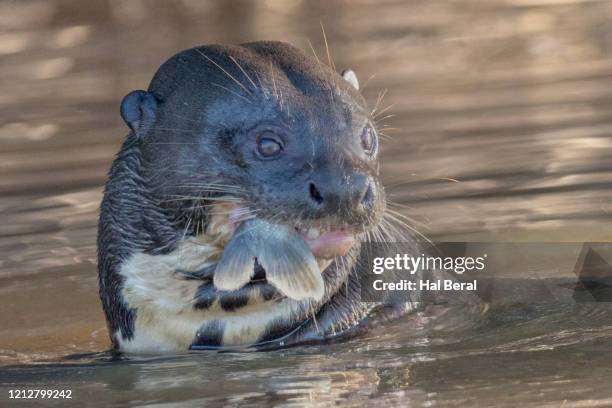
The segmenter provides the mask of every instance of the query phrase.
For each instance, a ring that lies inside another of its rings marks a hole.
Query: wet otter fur
[[[376,317],[401,314],[412,306],[406,299],[369,303],[362,302],[361,274],[366,273],[359,261],[361,244],[376,235],[385,211],[385,199],[378,166],[378,138],[370,109],[358,90],[358,80],[351,70],[341,75],[292,46],[278,42],[257,42],[234,46],[208,45],[182,51],[160,66],[147,91],[135,91],[124,97],[120,113],[131,130],[110,170],[101,207],[98,237],[98,257],[100,294],[114,348],[136,352],[237,347],[267,348],[342,338],[359,331]],[[235,275],[230,263],[248,248],[256,255],[240,264],[245,269]],[[239,241],[236,231],[255,225],[251,239]],[[266,265],[258,263],[256,251],[268,251]],[[277,225],[279,235],[273,240],[266,228]],[[221,258],[230,258],[223,262],[225,273],[214,275]],[[274,265],[275,253],[285,260],[288,267]],[[300,263],[309,269],[301,275],[293,273]],[[295,242],[292,256],[287,255],[287,242]],[[274,278],[269,274],[277,266]]]

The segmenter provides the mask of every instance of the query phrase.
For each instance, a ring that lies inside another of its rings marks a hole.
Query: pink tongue
[[[312,251],[315,257],[329,259],[338,256],[343,256],[347,254],[354,244],[355,242],[353,235],[347,232],[337,231],[332,231],[321,234],[317,239],[309,239],[305,237],[304,238],[306,242]]]

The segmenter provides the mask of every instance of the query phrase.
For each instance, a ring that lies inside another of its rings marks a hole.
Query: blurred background
[[[321,27],[325,28],[333,61],[338,69],[355,69],[371,106],[381,97],[387,129],[381,155],[383,176],[391,199],[420,233],[437,240],[611,241],[612,237],[612,1],[582,0],[334,0],[199,1],[195,0],[106,0],[85,2],[77,0],[1,0],[0,5],[0,273],[0,363],[26,362],[75,352],[104,350],[109,345],[97,293],[95,242],[97,213],[107,169],[128,131],[118,115],[121,98],[133,89],[145,89],[158,66],[177,51],[205,43],[237,43],[265,39],[286,41],[310,53],[309,41],[322,60],[326,53]]]

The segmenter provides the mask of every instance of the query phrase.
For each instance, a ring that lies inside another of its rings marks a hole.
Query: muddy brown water
[[[374,105],[380,92],[387,89],[382,105],[390,115],[382,152],[383,172],[391,198],[421,233],[438,240],[525,241],[612,241],[612,2],[579,0],[311,1],[150,1],[0,0],[0,400],[7,405],[9,388],[71,389],[76,405],[122,406],[285,405],[309,404],[467,406],[612,406],[612,311],[605,305],[525,305],[474,316],[457,309],[439,310],[435,326],[422,314],[346,343],[262,353],[191,353],[169,356],[112,356],[97,293],[95,243],[97,212],[107,168],[127,132],[118,114],[119,101],[129,90],[145,88],[158,65],[178,50],[204,43],[237,43],[260,39],[282,39],[309,51],[309,40],[322,59],[326,55],[319,22],[325,26],[335,66],[354,68],[365,85],[364,95]]]

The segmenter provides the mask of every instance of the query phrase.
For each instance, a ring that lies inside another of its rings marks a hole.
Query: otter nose
[[[376,193],[374,184],[369,176],[360,174],[342,179],[330,179],[317,183],[310,181],[308,185],[308,191],[311,203],[313,207],[331,214],[346,211],[362,212],[371,209],[374,204]]]

